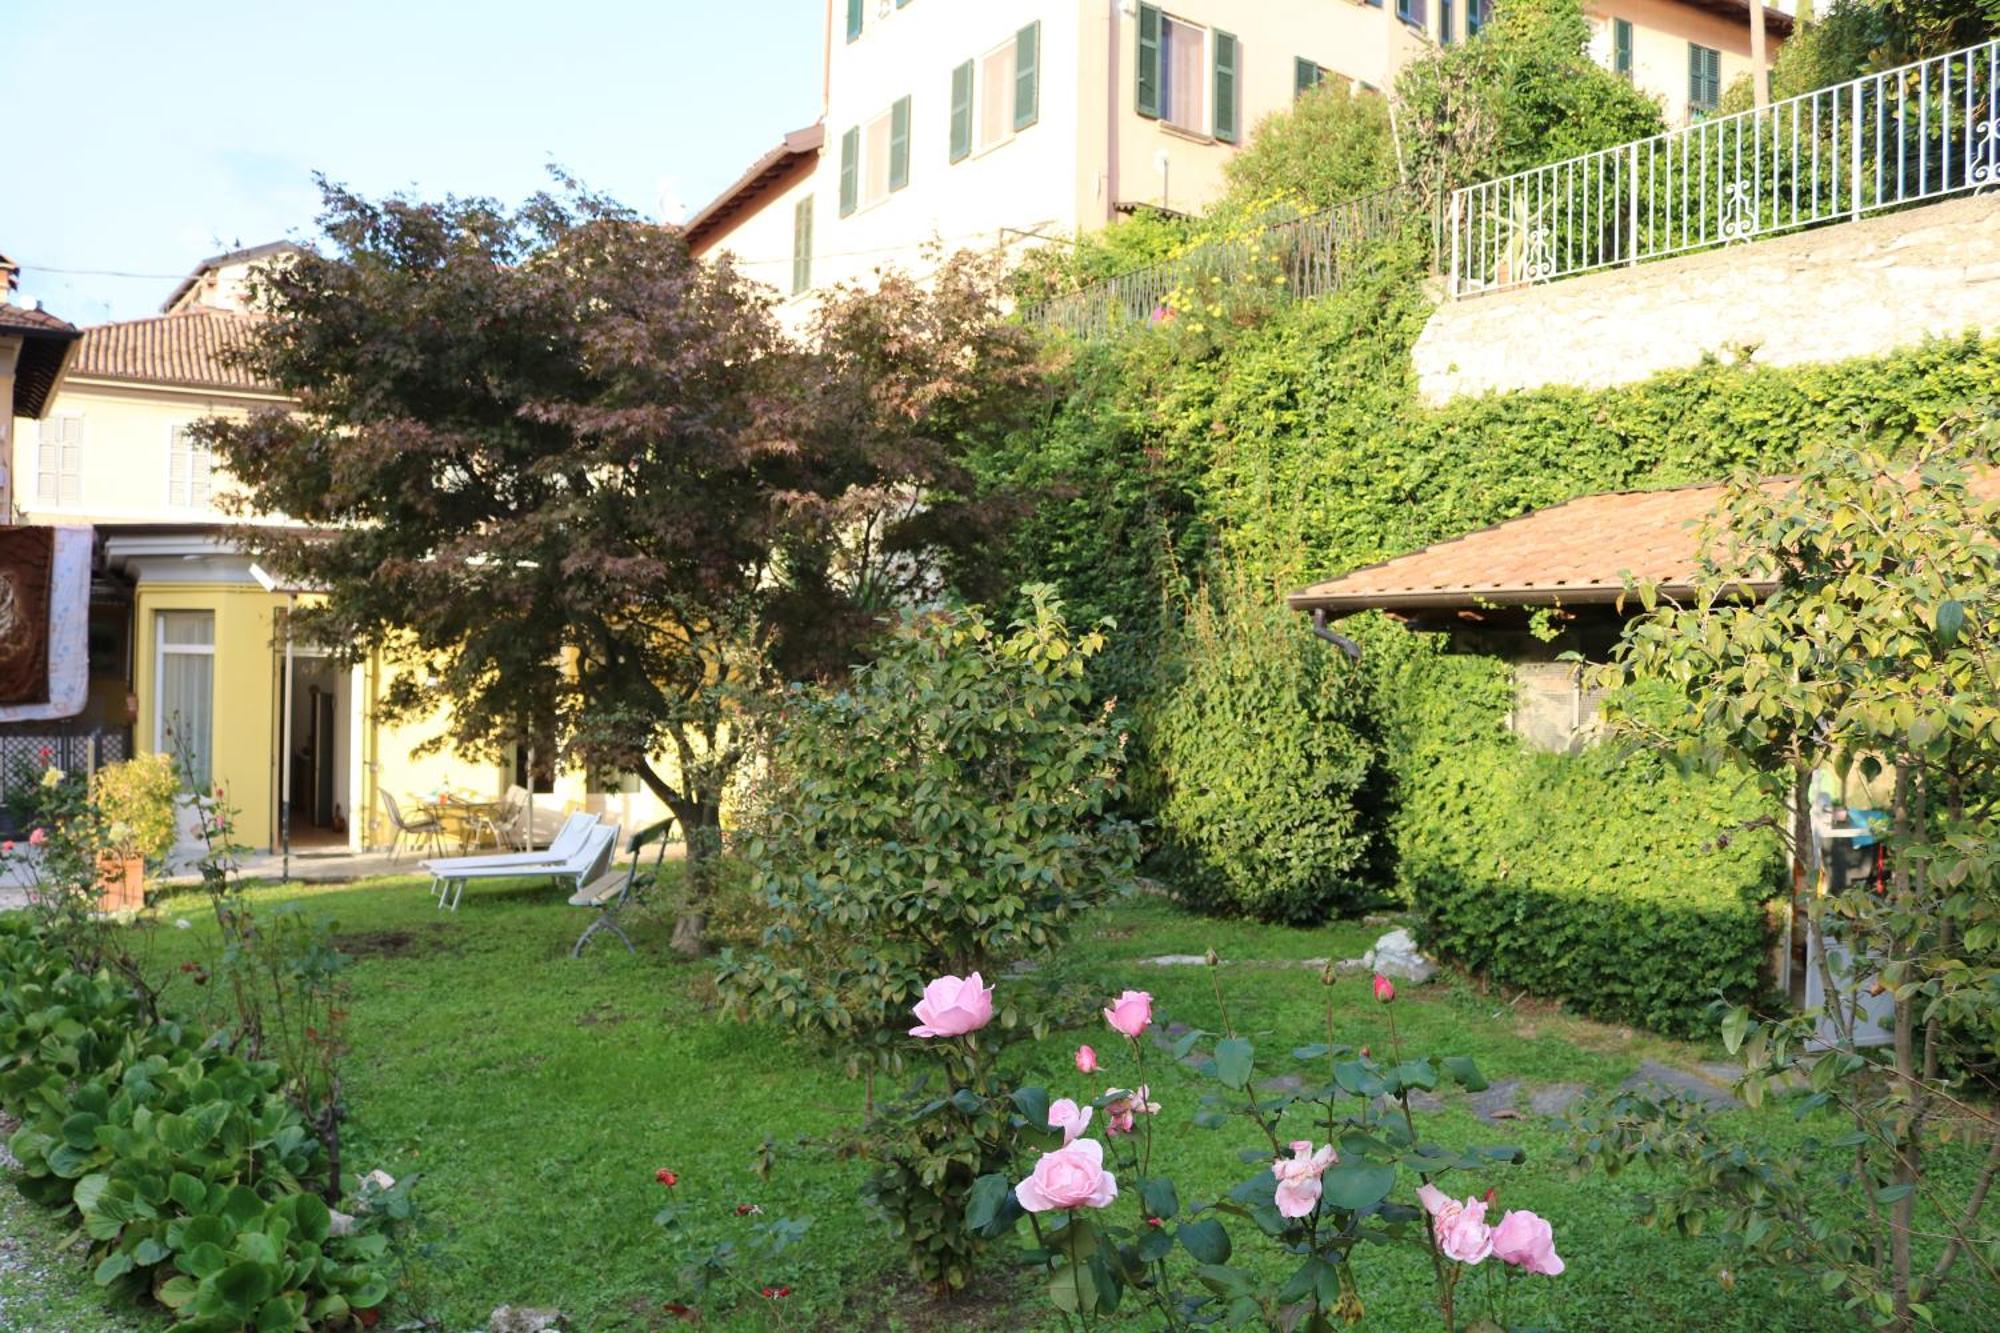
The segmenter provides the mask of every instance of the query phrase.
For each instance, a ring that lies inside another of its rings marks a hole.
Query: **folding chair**
[[[627,871],[621,872],[614,866],[611,871],[581,888],[568,899],[571,906],[596,908],[598,915],[585,929],[572,948],[570,957],[579,958],[591,937],[600,930],[609,930],[627,945],[628,953],[636,953],[636,949],[617,921],[618,913],[642,892],[641,872],[642,850],[649,842],[659,845],[652,867],[646,874],[643,886],[657,884],[663,866],[669,831],[675,826],[675,820],[670,817],[634,834],[628,847],[633,860]]]

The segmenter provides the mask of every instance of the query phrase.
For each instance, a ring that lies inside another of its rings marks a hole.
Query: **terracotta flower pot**
[[[122,858],[106,854],[99,857],[99,910],[106,913],[140,910],[145,906],[143,858]]]

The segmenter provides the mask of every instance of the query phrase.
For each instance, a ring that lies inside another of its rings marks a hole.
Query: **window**
[[[910,98],[898,98],[896,104],[866,124],[855,126],[840,136],[840,214],[843,218],[858,208],[877,204],[910,182]]]
[[[898,100],[890,109],[861,126],[848,129],[842,139],[840,187],[840,214],[847,217],[859,206],[871,206],[908,185],[911,99],[907,96]]]
[[[847,0],[846,11],[846,40],[853,43],[862,33],[864,0]]]
[[[41,503],[69,507],[81,504],[81,463],[83,420],[79,414],[53,415],[39,423],[38,447],[36,461],[36,497]]]
[[[1424,27],[1426,22],[1426,11],[1425,0],[1396,0],[1396,16],[1406,23],[1419,28]]]
[[[1466,12],[1466,35],[1468,39],[1477,35],[1486,25],[1490,18],[1491,0],[1468,0]]]
[[[1439,24],[1440,44],[1447,45],[1453,41],[1454,11],[1452,0],[1440,0],[1440,17]]]
[[[167,503],[172,507],[208,509],[212,500],[212,456],[207,446],[195,440],[188,426],[174,426],[170,438]]]
[[[1153,6],[1141,4],[1139,11],[1136,95],[1138,113],[1196,135],[1209,135],[1226,142],[1235,142],[1239,132],[1239,93],[1240,43],[1231,34],[1210,30],[1164,14]]]
[[[1719,51],[1689,43],[1689,108],[1691,113],[1698,114],[1714,111],[1718,104],[1720,91]]]
[[[174,756],[177,770],[184,764],[192,768],[195,787],[207,791],[212,784],[213,693],[215,641],[212,611],[162,611],[156,613],[157,701],[154,742],[156,751]]]
[[[964,62],[952,71],[949,161],[956,162],[1003,142],[1036,123],[1039,117],[1039,21],[1020,29],[1015,36],[978,59]]]
[[[813,206],[813,198],[809,195],[799,200],[795,207],[793,263],[791,293],[796,296],[811,286],[811,269]]]
[[[1330,71],[1312,61],[1301,58],[1295,58],[1295,98],[1317,87],[1329,77]]]
[[[1633,24],[1624,18],[1614,18],[1613,23],[1613,71],[1629,80],[1633,73]]]

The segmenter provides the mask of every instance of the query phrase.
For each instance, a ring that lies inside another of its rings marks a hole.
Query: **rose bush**
[[[1379,976],[1368,984],[1389,1011],[1391,1062],[1333,1043],[1298,1048],[1289,1057],[1310,1072],[1298,1091],[1254,1091],[1255,1044],[1232,1029],[1219,984],[1214,988],[1220,1032],[1188,1031],[1170,1046],[1175,1059],[1191,1060],[1201,1041],[1215,1040],[1197,1066],[1220,1086],[1188,1114],[1174,1107],[1173,1123],[1250,1133],[1269,1150],[1246,1150],[1259,1169],[1219,1198],[1188,1197],[1172,1178],[1153,1171],[1154,1139],[1168,1121],[1144,1079],[1156,1011],[1149,993],[1128,989],[1102,1010],[1106,1025],[1124,1041],[1122,1056],[1080,1046],[1073,1061],[1080,1076],[1124,1068],[1130,1080],[1089,1100],[1007,1080],[975,1026],[947,1035],[943,1018],[966,1009],[976,979],[946,976],[927,986],[915,1034],[944,1068],[964,1072],[964,1080],[934,1103],[983,1126],[992,1167],[966,1185],[964,1226],[983,1241],[1029,1227],[1028,1262],[1046,1273],[1048,1299],[1059,1312],[1091,1322],[1139,1303],[1169,1330],[1217,1324],[1313,1331],[1358,1321],[1366,1312],[1350,1257],[1360,1243],[1384,1242],[1430,1264],[1439,1319],[1447,1329],[1497,1328],[1507,1282],[1528,1275],[1554,1277],[1563,1271],[1551,1223],[1524,1209],[1488,1222],[1497,1194],[1492,1188],[1457,1197],[1437,1182],[1522,1160],[1518,1148],[1451,1149],[1421,1139],[1409,1105],[1412,1092],[1434,1090],[1445,1077],[1474,1092],[1487,1086],[1470,1059],[1405,1059],[1395,1031],[1393,986]],[[1232,1262],[1239,1244],[1255,1241],[1285,1256],[1284,1276],[1271,1279],[1272,1264]],[[1468,1323],[1465,1284],[1475,1271],[1484,1273],[1485,1316]]]

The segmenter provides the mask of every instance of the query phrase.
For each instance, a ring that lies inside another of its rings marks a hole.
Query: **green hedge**
[[[1510,690],[1507,669],[1490,659],[1440,658],[1426,665],[1434,680],[1426,729],[1406,755],[1396,836],[1401,881],[1420,915],[1423,947],[1496,983],[1564,1000],[1597,1017],[1681,1035],[1704,1029],[1706,1006],[1720,997],[1743,1002],[1755,993],[1768,941],[1764,901],[1782,881],[1778,842],[1769,831],[1742,828],[1768,812],[1749,785],[1675,772],[1654,755],[1603,746],[1572,756],[1531,751],[1495,725]]]
[[[407,1200],[365,1211],[351,1233],[335,1235],[331,1210],[303,1183],[323,1168],[323,1149],[281,1090],[281,1074],[274,1062],[244,1060],[164,1015],[156,1022],[125,985],[106,972],[82,974],[51,948],[25,912],[0,915],[0,1102],[23,1121],[7,1145],[21,1164],[20,1191],[32,1200],[71,1212],[90,1242],[96,1281],[136,1300],[155,1297],[174,1311],[179,1326],[203,1329],[349,1327],[382,1304],[389,1292],[384,1220],[407,1213]]]

